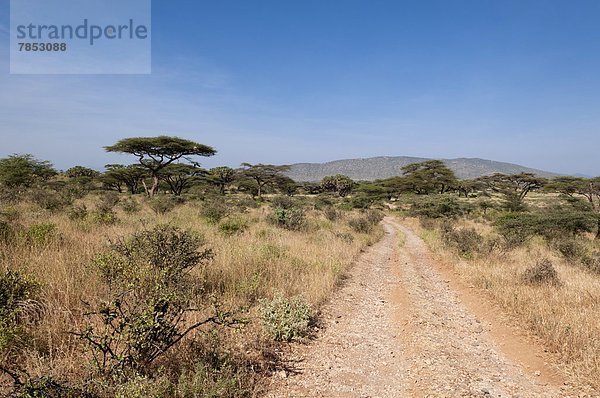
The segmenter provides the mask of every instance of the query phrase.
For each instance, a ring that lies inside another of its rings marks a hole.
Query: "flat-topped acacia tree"
[[[140,165],[147,169],[153,180],[153,185],[148,191],[149,196],[154,196],[158,188],[160,176],[160,172],[166,167],[182,158],[188,160],[192,156],[201,156],[206,157],[216,155],[216,150],[212,147],[181,138],[168,136],[159,136],[157,137],[140,137],[126,138],[119,141],[116,144],[103,148],[108,152],[128,153],[137,157]]]

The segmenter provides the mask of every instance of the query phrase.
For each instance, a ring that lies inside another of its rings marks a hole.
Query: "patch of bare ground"
[[[541,346],[514,330],[497,309],[455,278],[453,274],[432,259],[423,241],[410,229],[399,224],[393,218],[385,218],[385,237],[361,256],[343,286],[323,309],[323,329],[316,340],[307,345],[294,345],[287,359],[299,371],[293,374],[281,372],[273,378],[268,397],[586,397],[597,396],[566,383]]]

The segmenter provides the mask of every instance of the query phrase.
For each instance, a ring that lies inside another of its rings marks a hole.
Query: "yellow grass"
[[[145,206],[140,213],[126,214],[117,207],[118,222],[114,225],[95,224],[88,221],[72,221],[63,213],[50,213],[30,204],[20,204],[15,207],[21,216],[17,222],[25,228],[40,223],[56,224],[58,236],[46,245],[30,245],[22,243],[0,246],[0,256],[3,268],[25,271],[42,283],[45,313],[36,333],[38,353],[30,353],[25,367],[34,375],[50,374],[71,378],[82,375],[83,363],[88,360],[82,356],[80,342],[69,332],[81,329],[84,322],[85,302],[93,302],[102,292],[103,286],[91,265],[93,257],[110,241],[161,223],[166,223],[194,231],[205,237],[206,243],[215,253],[214,260],[197,272],[205,279],[207,287],[227,305],[235,308],[256,305],[259,299],[269,298],[281,292],[284,296],[301,295],[317,307],[330,295],[355,258],[366,246],[375,242],[383,233],[379,226],[371,235],[358,234],[349,228],[347,222],[349,213],[334,222],[327,220],[320,212],[312,211],[307,214],[308,225],[305,231],[287,231],[267,222],[270,209],[266,206],[233,216],[247,220],[248,228],[243,233],[228,236],[199,215],[201,203],[182,205],[166,215],[156,215]],[[93,200],[86,199],[89,208],[94,209]],[[254,322],[253,328],[260,327]]]

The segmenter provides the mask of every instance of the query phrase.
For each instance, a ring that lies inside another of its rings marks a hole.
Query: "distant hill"
[[[399,156],[401,157],[377,157],[362,159],[355,159],[339,160],[326,163],[302,163],[291,165],[291,170],[286,174],[296,181],[312,182],[320,181],[323,177],[338,174],[346,175],[355,180],[365,180],[369,181],[401,175],[401,168],[412,163],[424,161],[430,159],[422,158]],[[532,173],[544,177],[552,177],[558,174],[526,167],[514,164],[475,158],[459,158],[457,159],[444,159],[443,161],[449,168],[453,170],[460,179],[469,179],[496,173],[513,174],[524,172]]]

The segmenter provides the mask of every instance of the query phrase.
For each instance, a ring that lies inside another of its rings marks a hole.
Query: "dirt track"
[[[462,288],[449,272],[432,260],[423,241],[410,230],[390,218],[384,220],[385,237],[361,256],[344,285],[323,310],[325,329],[310,345],[297,345],[288,359],[300,370],[298,374],[281,373],[273,379],[273,385],[268,397],[531,397],[571,397],[586,396],[564,382],[559,372],[549,365],[541,347],[515,333],[497,312],[475,294]],[[402,231],[405,242],[402,248],[399,244],[398,231]]]

